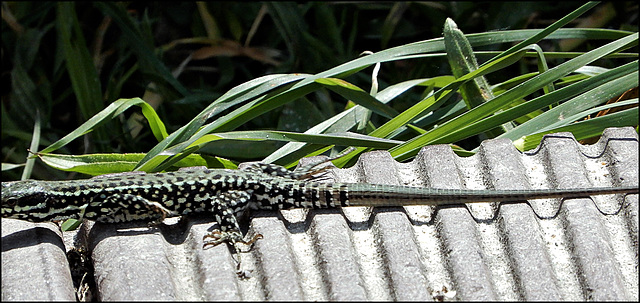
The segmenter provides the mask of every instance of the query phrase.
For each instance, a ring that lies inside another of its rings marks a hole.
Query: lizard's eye
[[[18,200],[19,199],[12,198],[8,198],[8,199],[4,201],[6,202],[3,204],[9,205],[7,206],[13,207],[17,204]]]

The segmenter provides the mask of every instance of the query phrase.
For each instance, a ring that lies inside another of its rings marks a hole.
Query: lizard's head
[[[42,216],[47,214],[49,207],[46,202],[46,191],[41,182],[30,180],[25,181],[2,182],[2,193],[1,191],[2,203],[1,212],[3,218],[12,218],[26,220],[34,222],[42,221]]]

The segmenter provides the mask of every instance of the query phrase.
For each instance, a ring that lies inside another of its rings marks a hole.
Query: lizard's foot
[[[216,246],[224,242],[228,242],[233,245],[237,255],[236,266],[236,272],[238,276],[242,279],[246,279],[250,277],[250,273],[246,272],[247,271],[241,269],[241,254],[242,252],[239,246],[240,243],[250,246],[259,239],[264,237],[260,234],[254,235],[251,239],[245,240],[240,232],[236,231],[227,232],[226,231],[215,230],[203,236],[204,245],[203,243],[203,249],[205,249],[209,246],[211,247]],[[212,240],[205,240],[208,238],[212,238]]]
[[[244,239],[240,232],[234,231],[227,232],[225,231],[215,230],[203,236],[204,245],[203,243],[203,249],[209,246],[213,247],[218,245],[224,242],[228,242],[234,246],[238,252],[242,252],[238,248],[237,242],[242,244],[250,246],[258,240],[263,238],[262,234],[257,234],[249,239]],[[212,238],[212,240],[207,240],[207,238]]]

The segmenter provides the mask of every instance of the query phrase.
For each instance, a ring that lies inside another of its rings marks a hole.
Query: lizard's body
[[[325,169],[316,169],[314,165],[297,172],[291,172],[280,166],[264,164],[255,164],[243,170],[213,169],[191,169],[174,172],[154,174],[136,173],[101,176],[85,180],[63,181],[30,181],[2,182],[2,217],[38,222],[72,219],[86,219],[106,223],[113,223],[140,220],[160,222],[166,217],[178,216],[201,212],[212,214],[221,228],[205,236],[215,238],[204,245],[215,245],[227,241],[237,247],[237,243],[252,243],[257,237],[247,241],[240,232],[237,219],[248,209],[326,208],[352,206],[386,206],[458,204],[470,202],[520,201],[531,199],[588,197],[592,195],[624,193],[638,193],[638,187],[622,187],[567,189],[516,190],[475,190],[435,189],[415,187],[351,183],[320,183],[312,175]]]

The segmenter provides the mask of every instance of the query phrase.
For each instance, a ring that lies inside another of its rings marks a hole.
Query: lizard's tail
[[[352,184],[346,183],[341,184],[319,183],[312,182],[304,185],[304,197],[296,207],[313,208],[322,208],[346,206],[394,206],[417,205],[441,205],[477,202],[489,202],[516,201],[551,198],[587,198],[594,195],[617,194],[623,193],[628,194],[638,194],[638,186],[587,188],[561,189],[504,190],[478,190],[456,189],[439,189],[390,185],[363,184],[357,183]]]

